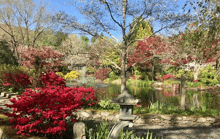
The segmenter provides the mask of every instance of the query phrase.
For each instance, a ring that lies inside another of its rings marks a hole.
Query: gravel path
[[[148,131],[148,129],[150,133],[153,132],[154,137],[158,138],[169,139],[220,139],[220,127],[182,127],[165,127],[157,126],[139,125],[134,125],[133,129],[136,130],[137,134],[146,134]]]
[[[206,127],[208,126],[200,127],[175,127],[167,126],[140,125],[134,125],[134,127],[130,129],[137,131],[136,132],[136,133],[142,135],[146,135],[149,130],[150,133],[153,132],[153,136],[157,138],[170,139],[220,139],[220,126],[216,127]],[[12,104],[7,97],[0,96],[0,107],[1,107],[6,111],[12,111],[11,109],[3,105],[6,104]]]

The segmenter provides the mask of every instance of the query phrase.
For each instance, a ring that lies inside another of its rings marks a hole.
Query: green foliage
[[[62,42],[68,37],[68,34],[67,33],[59,32],[61,31],[56,32],[53,30],[47,30],[43,32],[42,35],[40,35],[36,42],[37,46],[41,47],[42,46],[55,46],[57,50],[58,46],[61,46]]]
[[[64,75],[66,74],[71,71],[68,69],[68,66],[62,66],[62,64],[59,68],[61,73],[62,72]]]
[[[96,69],[92,67],[86,67],[86,72],[89,74],[94,74],[96,71]]]
[[[153,29],[149,22],[145,20],[144,20],[140,22],[139,21],[135,28],[134,32],[131,37],[130,40],[131,40],[138,42],[135,40],[142,39],[145,37],[148,37],[153,34]],[[137,18],[139,19],[133,19],[136,20],[142,20],[142,17]],[[135,46],[137,43],[134,43]],[[131,28],[132,30],[132,27]]]
[[[18,63],[16,59],[13,55],[12,50],[11,52],[10,47],[7,42],[3,41],[0,41],[0,64],[7,64],[18,65]]]
[[[156,81],[146,80],[140,80],[130,79],[127,81],[127,85],[129,86],[134,85],[138,87],[143,87],[143,88],[147,87],[147,88]]]
[[[185,74],[185,69],[179,69],[176,75],[173,76],[175,76],[179,78],[180,78],[182,74]]]
[[[199,77],[200,81],[205,85],[209,86],[213,86],[219,83],[219,82],[215,77],[216,70],[213,69],[211,65],[209,65],[209,66],[201,70],[200,69]]]
[[[56,76],[57,75],[61,77],[64,77],[63,73],[61,72],[56,72]]]
[[[102,110],[103,109],[108,109],[119,110],[120,106],[118,104],[114,104],[108,99],[104,99],[106,100],[102,100],[98,103]]]
[[[86,128],[86,134],[88,137],[88,139],[107,139],[110,129],[109,123],[105,122],[103,122],[99,125],[95,125],[95,127],[93,133],[90,133],[87,127]]]
[[[87,126],[86,127],[86,138],[91,139],[107,139],[107,138],[109,134],[110,129],[111,131],[111,127],[109,122],[101,122],[99,126],[99,124],[96,124],[94,128],[93,127],[94,131],[90,132]],[[146,137],[140,137],[136,135],[135,135],[134,131],[127,131],[129,130],[124,131],[122,130],[119,134],[118,139],[133,139],[131,138],[136,139],[153,139],[153,133],[150,133],[148,129],[148,131]],[[132,138],[133,133],[134,135]],[[156,139],[156,137],[154,138]]]
[[[200,87],[202,83],[200,82],[187,82],[186,80],[186,86],[189,87]]]
[[[66,74],[64,77],[64,79],[69,80],[77,79],[79,77],[80,73],[76,71],[71,71],[71,72]]]
[[[115,73],[116,72],[112,71],[109,73],[109,76],[110,80],[115,80],[119,78]]]

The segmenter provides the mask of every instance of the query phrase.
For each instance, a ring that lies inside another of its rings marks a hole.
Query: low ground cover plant
[[[94,127],[89,129],[87,125],[86,128],[86,135],[87,139],[107,139],[111,129],[112,125],[111,123],[107,122],[101,122],[100,124],[96,124]],[[118,139],[153,139],[153,134],[154,133],[150,133],[148,129],[148,132],[145,134],[147,135],[136,135],[135,131],[124,131],[122,130],[119,134]],[[95,130],[90,130],[90,129],[94,129]],[[154,139],[156,139],[156,137],[154,137]]]

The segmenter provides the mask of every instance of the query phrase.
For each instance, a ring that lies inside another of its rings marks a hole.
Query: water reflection
[[[141,104],[143,107],[147,107],[151,105],[152,103],[156,103],[163,104],[163,106],[180,106],[181,94],[177,91],[173,91],[172,88],[164,88],[161,90],[156,90],[149,86],[142,87],[138,87],[134,85],[129,85],[131,86],[127,86],[131,94],[132,94],[137,98],[141,100]],[[201,91],[186,91],[186,107],[187,109],[198,108],[207,109],[211,108],[220,110],[220,104],[219,100],[220,96],[218,93],[213,93]],[[100,85],[95,85],[93,86],[99,100],[106,99],[112,99],[116,97],[120,94],[120,85],[110,84],[98,84]]]
[[[171,87],[171,89],[168,89],[164,88],[161,90],[156,90],[151,87],[138,87],[130,85],[128,88],[131,94],[132,94],[137,98],[141,100],[141,104],[143,107],[147,107],[151,105],[153,103],[159,102],[159,103],[164,105],[165,106],[179,106],[180,104],[181,96],[179,92],[174,92]],[[211,108],[220,110],[219,95],[215,93],[211,93],[199,91],[186,91],[186,107],[187,109],[198,108],[205,108],[207,109]],[[115,98],[119,93],[120,95],[120,85],[116,85],[112,84],[108,86],[110,87],[99,88],[95,88],[95,92],[97,93],[97,97],[100,99],[105,99],[109,98],[111,99]]]

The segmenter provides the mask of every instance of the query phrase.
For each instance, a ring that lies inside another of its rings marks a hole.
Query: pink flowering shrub
[[[171,78],[177,78],[175,76],[168,74],[167,75],[163,75],[162,79],[165,80]]]
[[[97,104],[97,99],[95,96],[94,90],[91,88],[82,88],[84,87],[77,88],[61,86],[53,86],[49,85],[44,88],[40,87],[34,90],[29,88],[21,95],[18,95],[17,101],[15,98],[9,100],[14,104],[8,105],[10,104],[4,104],[8,107],[13,108],[13,113],[3,113],[9,117],[13,118],[9,120],[13,124],[12,128],[18,129],[17,134],[28,135],[28,133],[41,133],[45,134],[52,135],[56,134],[63,135],[63,133],[66,129],[67,125],[65,118],[71,115],[74,110],[82,108],[80,107],[85,104],[92,105]],[[75,117],[72,117],[72,122],[76,121]]]
[[[7,87],[11,87],[16,91],[20,89],[21,90],[27,88],[31,83],[29,79],[29,76],[28,75],[23,73],[24,72],[20,72],[15,74],[9,73],[4,74],[3,85],[4,86],[7,88]]]

